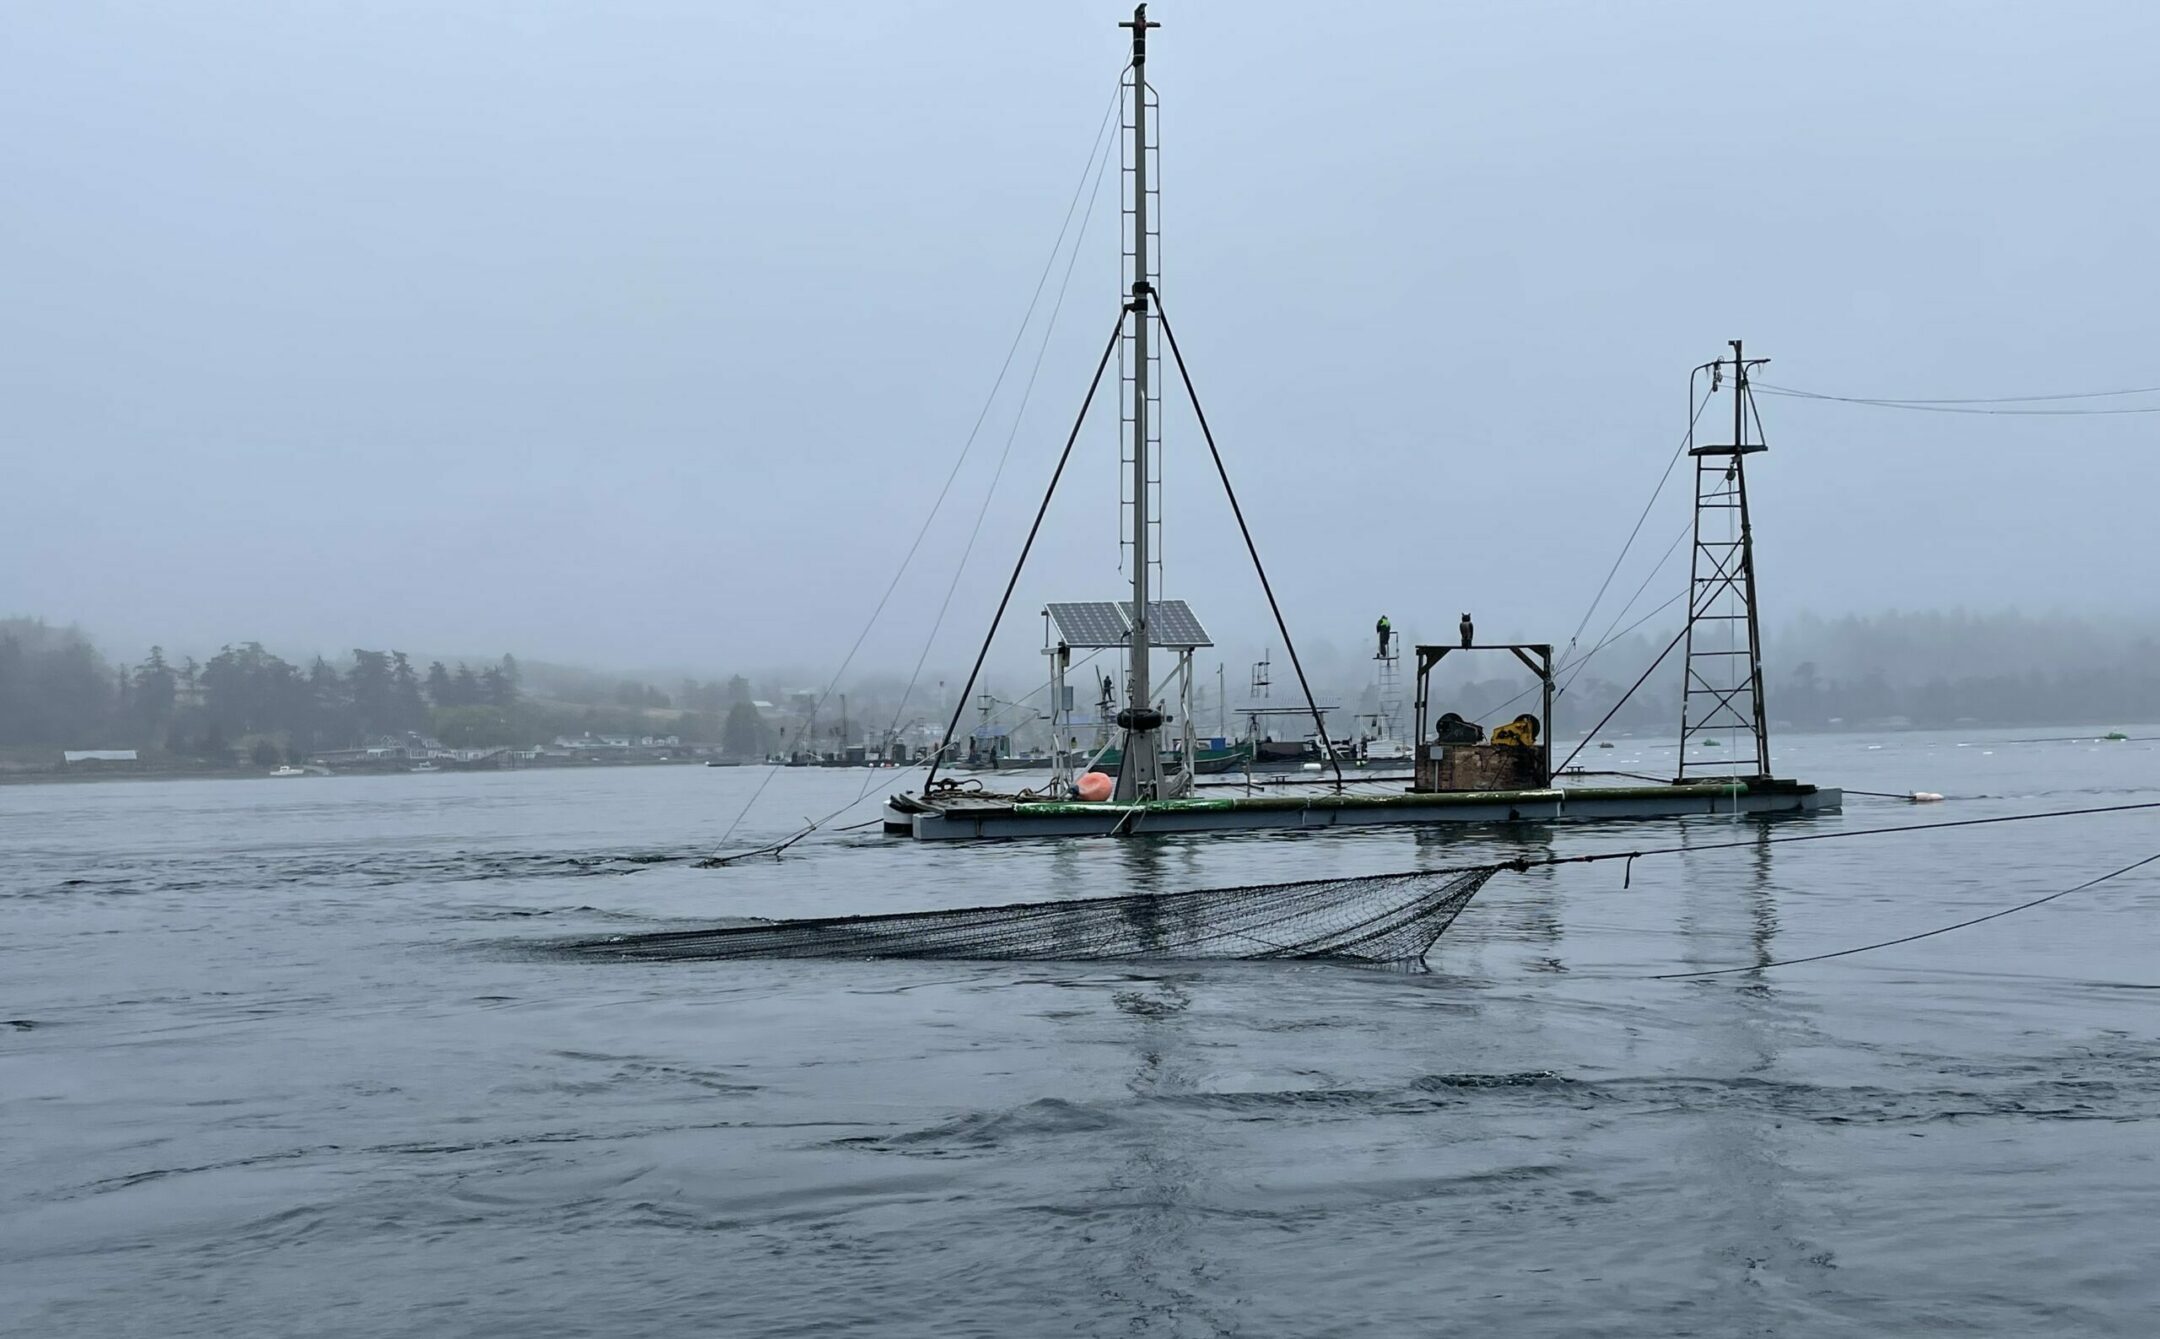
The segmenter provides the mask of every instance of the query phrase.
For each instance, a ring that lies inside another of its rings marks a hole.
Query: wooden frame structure
[[[1503,651],[1511,653],[1538,678],[1542,689],[1542,712],[1539,723],[1539,743],[1544,773],[1549,777],[1552,769],[1553,701],[1555,695],[1552,646],[1548,644],[1521,644],[1512,643],[1463,646],[1421,645],[1415,646],[1416,666],[1415,729],[1414,749],[1423,748],[1428,742],[1429,675],[1445,657],[1454,652]]]

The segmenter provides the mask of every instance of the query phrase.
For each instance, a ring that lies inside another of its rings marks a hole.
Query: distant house
[[[314,755],[314,760],[332,768],[353,767],[378,769],[402,767],[405,763],[457,756],[435,738],[416,732],[406,732],[401,735],[394,734],[371,737],[360,747],[322,750]]]
[[[133,763],[138,761],[138,751],[134,749],[105,749],[101,750],[63,750],[63,761],[67,764],[90,763]]]
[[[553,740],[552,748],[573,754],[588,756],[605,753],[628,753],[634,750],[680,747],[680,737],[675,735],[630,737],[626,735],[610,734],[596,735],[588,733],[577,737],[559,736]]]

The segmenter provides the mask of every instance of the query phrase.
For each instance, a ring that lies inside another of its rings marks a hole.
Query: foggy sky
[[[1117,4],[100,4],[11,6],[0,90],[0,429],[0,610],[81,622],[118,651],[258,638],[291,655],[381,645],[621,664],[834,666],[856,638],[954,462],[1037,284],[1125,54]],[[1447,639],[1462,608],[1490,635],[1565,641],[1685,427],[1687,371],[1743,336],[1773,383],[1841,394],[1952,398],[2160,385],[2154,342],[2158,8],[2150,4],[1206,4],[1161,0],[1150,72],[1163,104],[1166,299],[1295,630],[1353,648],[1383,610],[1411,635]],[[1903,412],[1763,398],[1772,451],[1751,463],[1767,614],[1955,606],[2149,610],[2155,415],[2009,418]],[[1113,165],[985,524],[930,659],[950,667],[972,655],[1117,307]],[[1169,420],[1167,583],[1235,648],[1276,640],[1187,416]],[[1043,600],[1118,596],[1115,413],[1097,411],[1013,608],[1007,659],[1027,668]],[[995,408],[859,665],[912,665],[968,538],[1032,361],[1042,313]],[[1677,487],[1662,500],[1617,587],[1629,592],[1687,518]]]

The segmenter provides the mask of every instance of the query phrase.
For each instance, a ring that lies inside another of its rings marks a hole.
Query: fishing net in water
[[[1103,961],[1330,959],[1399,964],[1419,960],[1500,865],[1478,868],[1323,879],[1286,883],[880,915],[779,921],[720,928],[616,936],[567,946],[580,955],[638,961],[795,958]]]

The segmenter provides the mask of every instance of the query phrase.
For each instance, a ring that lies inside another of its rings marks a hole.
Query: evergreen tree
[[[145,737],[160,737],[169,725],[174,712],[178,678],[166,661],[161,646],[152,646],[146,661],[134,672],[133,723]]]
[[[769,731],[765,722],[754,706],[747,702],[739,702],[730,708],[722,732],[722,749],[731,756],[741,758],[761,756],[768,751]]]
[[[390,678],[390,706],[393,731],[422,731],[429,726],[429,718],[418,675],[404,652],[393,651],[391,655]]]
[[[518,692],[515,681],[510,672],[497,665],[486,670],[479,676],[481,697],[485,704],[506,711],[516,705]],[[505,662],[515,664],[505,657]]]
[[[9,620],[0,624],[0,743],[58,743],[83,747],[115,732],[114,695],[109,671],[85,638],[75,629],[54,629],[37,620]]]
[[[34,705],[25,674],[26,650],[12,630],[0,631],[0,743],[28,742]]]
[[[334,667],[318,655],[310,666],[306,684],[307,726],[303,733],[310,745],[316,750],[356,743],[351,706],[344,684]]]
[[[227,646],[203,668],[201,679],[205,714],[229,735],[292,730],[304,726],[308,695],[295,667],[263,649],[260,643],[250,642],[238,648]]]
[[[393,687],[389,656],[382,652],[354,649],[354,666],[348,678],[351,705],[354,715],[354,728],[361,740],[397,729],[393,698]]]

